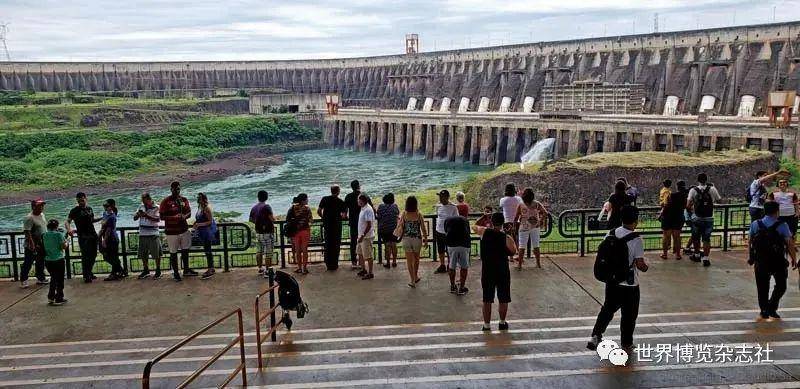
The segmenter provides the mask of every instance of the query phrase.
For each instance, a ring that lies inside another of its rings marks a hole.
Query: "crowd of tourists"
[[[499,329],[508,330],[506,316],[510,299],[510,267],[523,268],[526,247],[531,247],[536,267],[541,267],[540,239],[542,230],[548,223],[549,213],[530,188],[519,191],[514,184],[507,184],[496,211],[492,206],[483,207],[481,218],[470,224],[471,209],[462,192],[457,193],[453,204],[449,190],[439,190],[435,224],[429,232],[416,196],[407,197],[401,209],[392,193],[384,194],[377,209],[358,181],[351,181],[351,191],[342,200],[340,186],[331,186],[329,195],[322,198],[315,213],[321,218],[324,240],[324,262],[330,272],[338,269],[345,221],[348,227],[351,267],[362,280],[375,279],[373,244],[376,237],[382,242],[385,256],[384,268],[397,267],[398,245],[405,251],[409,288],[416,288],[420,280],[420,256],[430,235],[434,241],[439,264],[434,273],[449,275],[450,293],[466,295],[473,233],[480,237],[481,282],[485,330],[490,330],[491,306],[496,300],[499,304]],[[97,278],[92,272],[98,251],[112,269],[105,281],[117,281],[128,276],[118,256],[120,242],[116,230],[119,215],[114,199],[104,200],[102,215],[96,216],[84,193],[77,193],[75,206],[63,222],[44,218],[45,201],[38,199],[31,202],[31,213],[24,219],[25,257],[21,271],[21,287],[28,287],[28,274],[34,265],[38,285],[50,283],[49,302],[55,306],[66,302],[63,293],[65,269],[64,253],[73,237],[77,238],[80,251],[83,281],[90,284]],[[138,223],[138,255],[143,267],[138,279],[161,278],[162,244],[159,229],[163,222],[173,280],[179,281],[188,276],[212,277],[216,274],[211,247],[219,242],[219,232],[208,196],[198,192],[193,225],[188,224],[193,215],[189,200],[181,195],[181,183],[173,182],[168,196],[157,205],[149,193],[142,193],[141,204],[132,219]],[[621,310],[622,348],[631,348],[640,299],[639,273],[649,270],[644,258],[644,242],[636,230],[639,223],[638,190],[620,177],[597,218],[609,232],[600,245],[594,269],[596,278],[606,284],[604,301],[587,347],[596,348],[616,311]],[[749,264],[753,264],[761,318],[778,318],[779,301],[786,290],[789,266],[797,267],[795,241],[800,203],[796,194],[789,187],[787,171],[759,172],[745,190],[752,222],[749,232]],[[672,180],[664,180],[659,195],[660,208],[658,215],[663,233],[661,258],[667,260],[671,252],[678,261],[685,255],[706,267],[711,265],[709,256],[715,220],[715,207],[722,197],[705,173],[700,173],[692,187],[680,179],[672,189]],[[309,274],[308,249],[313,218],[307,194],[301,193],[293,199],[281,231],[291,242],[296,274]],[[258,202],[252,207],[248,220],[254,225],[258,273],[263,275],[271,264],[276,238],[276,214],[268,203],[269,194],[262,190],[257,193]],[[189,248],[202,245],[208,267],[201,276],[189,266]],[[691,236],[685,249],[680,239],[684,224],[691,228]],[[151,259],[156,265],[153,274],[148,267]],[[770,184],[776,180],[777,187],[769,191]],[[53,280],[45,278],[46,268]],[[769,294],[773,278],[775,286]]]

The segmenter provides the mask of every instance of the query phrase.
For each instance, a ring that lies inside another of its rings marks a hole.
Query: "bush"
[[[32,161],[32,165],[39,169],[45,169],[55,171],[61,171],[71,174],[82,174],[89,173],[101,175],[115,175],[136,169],[142,165],[137,159],[129,155],[117,152],[84,150],[66,149],[56,149],[54,150],[38,150],[36,157]]]
[[[28,165],[21,161],[5,160],[0,160],[0,182],[7,183],[23,183],[29,178],[30,172]]]

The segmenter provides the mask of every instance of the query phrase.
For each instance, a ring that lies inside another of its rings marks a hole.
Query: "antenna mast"
[[[6,40],[6,36],[8,28],[8,24],[7,23],[3,23],[1,24],[0,25],[0,40],[2,43],[3,48],[6,59],[6,61],[11,61],[11,59],[7,46]]]

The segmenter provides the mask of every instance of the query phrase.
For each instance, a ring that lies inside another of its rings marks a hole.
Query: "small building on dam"
[[[423,155],[430,158],[486,164],[516,161],[538,139],[555,138],[555,156],[576,155],[604,151],[665,150],[720,150],[743,147],[759,148],[794,157],[798,151],[796,126],[772,126],[767,118],[769,92],[788,91],[795,97],[788,108],[796,118],[800,85],[800,21],[770,24],[546,42],[397,55],[338,59],[263,61],[101,63],[79,62],[0,62],[0,89],[46,91],[158,91],[212,89],[272,90],[290,96],[319,96],[335,92],[341,97],[340,111],[326,118],[325,139],[333,145],[361,150]],[[300,108],[315,105],[301,102],[283,104]],[[259,108],[276,106],[261,100]]]

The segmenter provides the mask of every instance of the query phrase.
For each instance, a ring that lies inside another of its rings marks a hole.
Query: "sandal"
[[[407,285],[411,288],[415,288],[417,286],[413,283],[408,283]]]
[[[668,258],[669,257],[665,254],[661,254],[659,257],[663,260],[667,260]]]
[[[387,262],[383,264],[383,267],[388,269],[389,267],[390,269],[390,265],[389,262]]]
[[[299,269],[294,270],[294,274],[295,273],[301,274],[302,273],[302,269],[301,269],[297,268]]]
[[[415,284],[420,282],[421,280],[421,278],[417,278],[415,282]]]
[[[397,261],[393,262],[391,266],[394,268],[395,267],[397,267],[397,262],[395,262]]]

